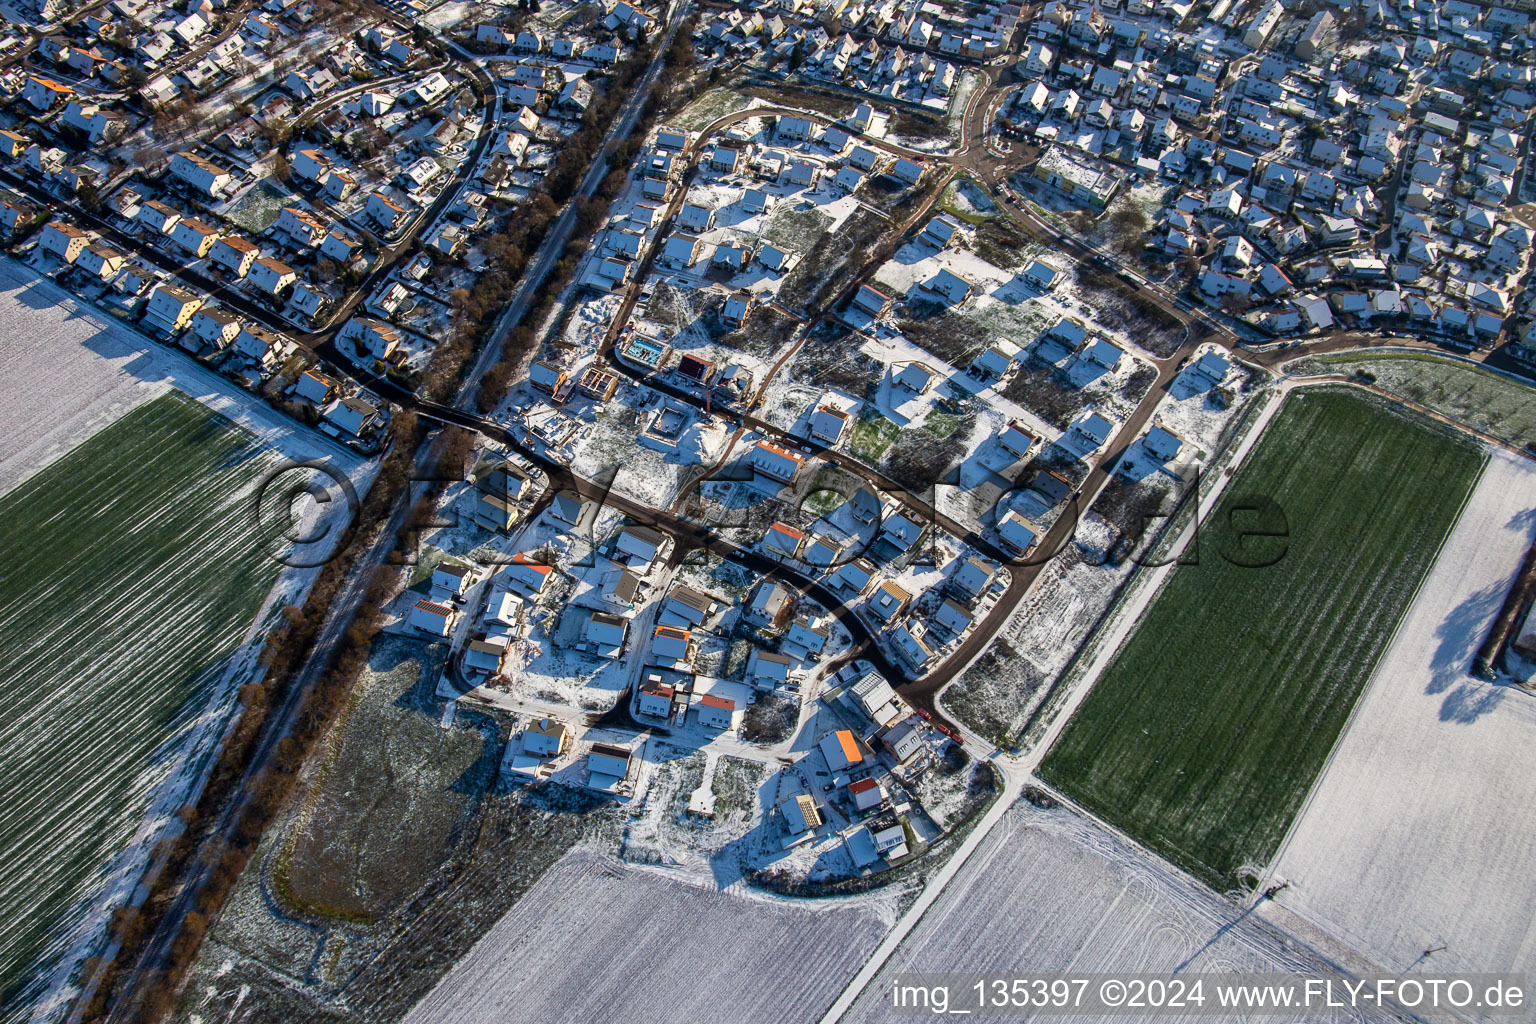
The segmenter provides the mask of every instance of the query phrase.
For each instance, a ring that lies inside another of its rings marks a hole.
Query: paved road
[[[798,590],[827,607],[854,638],[860,653],[894,678],[902,677],[866,624],[822,584],[755,551],[744,549],[681,517],[608,492],[602,483],[586,479],[518,442],[502,427],[465,412],[480,377],[500,358],[507,335],[531,305],[575,227],[575,206],[569,205],[557,219],[452,406],[426,404],[384,381],[376,385],[384,396],[439,420],[481,432],[544,466],[554,487],[567,489],[671,534],[680,550],[706,549]],[[369,567],[383,562],[410,502],[395,507],[385,528],[370,540],[357,569],[345,583],[318,637],[314,652],[274,713],[275,728],[264,731],[252,766],[257,773],[266,766],[292,719],[301,697],[316,683],[361,602]],[[1230,345],[1237,340],[1229,328],[1152,284],[1136,284],[1134,272],[1036,217],[1029,209],[1004,201],[1009,213],[1051,243],[1127,277],[1128,285],[1178,321],[1206,326],[1211,340]],[[922,680],[901,689],[917,705],[931,707],[937,691],[980,654],[1038,577],[1044,566],[1014,566],[1010,588],[949,659]],[[1143,431],[1167,385],[1202,339],[1189,338],[1172,356],[1156,361],[1158,378],[1089,471],[1074,501],[1085,510],[1108,482],[1117,457]],[[999,170],[975,143],[984,139],[992,107],[989,95],[1001,70],[991,75],[969,109],[962,149],[949,157],[946,182],[962,165],[985,180]],[[688,4],[685,0],[669,12],[667,32],[639,86],[606,138],[604,148],[631,131]],[[169,922],[181,920],[207,872],[197,869],[178,892]],[[161,928],[140,961],[140,969],[162,963],[176,929]],[[884,489],[905,493],[877,472],[840,453],[821,452]],[[1052,551],[1069,543],[1076,516],[1064,515],[1043,538],[1041,550]],[[601,155],[589,167],[578,194],[591,195],[608,170]],[[967,534],[910,495],[904,497],[911,507],[961,536]],[[879,260],[873,258],[840,288],[829,309],[848,295]],[[228,832],[243,805],[235,801],[214,824],[214,833]],[[686,401],[694,398],[659,381],[647,379],[646,384]],[[883,148],[931,161],[934,156],[869,139]],[[1016,793],[1021,775],[1005,765],[1006,793]],[[416,454],[417,467],[425,468],[433,459],[434,446],[426,445]],[[753,416],[746,424],[782,437],[782,433]],[[785,112],[806,117],[805,111],[771,108],[750,114]],[[90,227],[104,223],[99,219],[81,218]],[[970,842],[978,841],[987,829],[980,828]],[[225,300],[237,310],[241,307],[233,297]],[[806,330],[825,311],[806,321]],[[626,317],[635,298],[627,296]]]
[[[747,568],[760,575],[806,595],[823,606],[858,642],[872,646],[864,655],[874,661],[888,674],[898,674],[894,663],[874,642],[874,631],[827,586],[796,567],[720,537],[715,530],[668,511],[657,509],[612,491],[605,482],[579,476],[565,466],[521,442],[502,426],[454,407],[422,402],[415,404],[421,415],[477,432],[531,460],[548,475],[553,490],[565,490],[668,534],[675,543],[674,559],[693,550],[704,549]]]

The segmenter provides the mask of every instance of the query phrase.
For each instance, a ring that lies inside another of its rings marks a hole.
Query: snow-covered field
[[[724,429],[714,420],[693,420],[678,440],[674,451],[664,452],[647,447],[637,439],[649,421],[649,414],[659,402],[650,392],[622,388],[604,407],[597,420],[597,431],[578,444],[572,467],[580,475],[603,480],[612,475],[614,492],[654,507],[667,507],[684,484],[703,471],[702,467],[716,460],[727,438]]]
[[[1530,971],[1536,963],[1536,886],[1529,859],[1536,840],[1536,697],[1473,679],[1467,670],[1536,532],[1536,466],[1508,453],[1496,453],[1369,685],[1313,794],[1275,860],[1274,876],[1291,884],[1274,906],[1283,924],[1292,911],[1387,971]],[[1424,960],[1423,951],[1444,946]]]
[[[1044,812],[1020,800],[995,827],[841,1019],[846,1024],[894,1020],[889,1004],[893,976],[902,973],[1017,972],[1034,976],[1057,972],[1171,973],[1316,971],[1324,966],[1308,952],[1171,867],[1120,840],[1090,820],[1062,808]],[[966,1019],[1021,1020],[1017,1014],[972,1016]],[[1149,1019],[1165,1022],[1188,1019],[1167,1011]],[[1350,1019],[1309,1014],[1307,1020]],[[1255,1016],[1256,1020],[1292,1019]]]
[[[676,880],[656,871],[631,867],[587,849],[567,856],[491,929],[405,1019],[408,1024],[480,1024],[487,1021],[636,1021],[739,1024],[814,1020],[839,992],[893,922],[893,910],[885,898],[831,903],[749,898]]]

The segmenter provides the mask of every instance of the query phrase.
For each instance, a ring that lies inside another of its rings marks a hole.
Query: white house
[[[172,156],[169,166],[170,174],[200,192],[214,198],[222,194],[233,180],[231,174],[208,159],[187,151],[179,151]]]
[[[179,211],[157,200],[150,200],[139,207],[135,220],[146,225],[153,232],[159,234],[169,234],[180,221],[181,215]]]
[[[85,249],[90,240],[89,234],[71,224],[61,221],[50,221],[43,229],[39,236],[39,249],[66,263],[73,264]]]
[[[180,221],[172,231],[170,237],[180,248],[198,258],[207,256],[219,237],[218,229],[199,220],[188,218]]]
[[[202,298],[175,285],[162,283],[155,289],[146,305],[143,317],[144,322],[166,334],[173,334],[185,328],[193,316],[203,304]]]
[[[203,343],[221,349],[232,343],[239,334],[241,327],[239,319],[233,314],[221,309],[205,306],[198,311],[192,319],[190,325],[190,333]]]
[[[75,265],[103,280],[109,280],[120,271],[126,260],[125,254],[103,241],[87,245],[75,261]]]
[[[209,254],[211,260],[241,278],[246,276],[255,260],[261,256],[260,247],[237,235],[228,235],[218,240],[212,247]]]
[[[774,480],[787,484],[792,483],[804,460],[802,455],[767,441],[761,441],[755,445],[749,458],[749,462],[755,471]]]
[[[624,617],[603,612],[593,612],[583,630],[582,636],[591,651],[601,657],[612,659],[617,658],[622,651],[627,634],[628,620]]]
[[[411,611],[409,625],[425,633],[439,637],[445,637],[450,635],[454,612],[451,606],[424,599],[416,602]]]
[[[275,259],[268,257],[262,257],[253,261],[247,279],[258,290],[270,296],[275,296],[297,280],[297,272],[291,267]]]
[[[972,285],[963,278],[946,269],[940,269],[923,287],[941,296],[951,305],[957,305],[964,302],[970,295]]]

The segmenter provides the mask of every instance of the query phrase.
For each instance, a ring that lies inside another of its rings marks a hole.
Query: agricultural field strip
[[[1043,774],[1075,799],[1218,887],[1233,886],[1272,855],[1467,491],[1482,461],[1469,446],[1347,394],[1291,395],[1208,524],[1248,494],[1274,497],[1292,523],[1288,553],[1270,569],[1241,569],[1217,556],[1223,534],[1209,525],[1202,533],[1202,564],[1176,569],[1128,642],[1087,697],[1044,763]],[[1211,635],[1243,638],[1216,655],[1201,649]]]
[[[149,809],[166,786],[190,785],[204,740],[223,718],[232,692],[223,677],[225,660],[243,641],[279,570],[260,547],[246,510],[250,484],[277,455],[188,397],[170,392],[135,409],[0,499],[0,530],[9,558],[0,628],[12,640],[9,670],[0,696],[0,889],[9,926],[2,941],[6,986],[22,980],[39,958],[57,957],[91,923],[90,907],[108,891],[134,882],[133,855],[175,808]],[[0,1015],[6,1021],[20,1009],[12,1002]]]
[[[1536,803],[1536,700],[1527,694],[1474,679],[1466,672],[1536,532],[1536,469],[1528,460],[1497,452],[1376,671],[1347,730],[1275,861],[1273,875],[1291,884],[1278,902],[1262,911],[1290,929],[1298,916],[1357,951],[1385,971],[1406,970],[1425,948],[1447,947],[1416,967],[1421,971],[1530,971],[1536,963],[1536,890],[1529,869],[1532,829],[1529,808]]]
[[[1375,387],[1402,397],[1517,447],[1536,442],[1536,390],[1518,379],[1486,367],[1419,352],[1394,352],[1342,353],[1301,361],[1309,370],[1316,365],[1327,372],[1343,373],[1364,371],[1373,375]]]
[[[493,1019],[587,1021],[636,1019],[649,1022],[773,1022],[813,1019],[838,993],[890,925],[894,915],[883,897],[827,903],[748,897],[694,884],[651,869],[633,868],[589,849],[569,853],[451,969],[438,985],[405,1019],[407,1024],[468,1024]]]

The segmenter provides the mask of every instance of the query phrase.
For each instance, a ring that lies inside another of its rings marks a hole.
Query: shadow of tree
[[[1506,524],[1505,528],[1511,530],[1529,532],[1536,523],[1536,507],[1517,511]]]
[[[1483,633],[1502,600],[1505,586],[1501,582],[1491,584],[1472,594],[1453,609],[1435,630],[1437,642],[1430,664],[1430,679],[1425,691],[1431,695],[1445,692],[1464,678]]]
[[[1439,716],[1441,721],[1468,724],[1490,712],[1501,703],[1505,695],[1505,690],[1492,684],[1471,682],[1463,682],[1456,685],[1446,696],[1442,704]]]
[[[1473,680],[1467,675],[1470,664],[1488,625],[1502,602],[1506,586],[1501,582],[1495,582],[1470,595],[1455,608],[1435,630],[1437,644],[1429,666],[1431,676],[1425,690],[1430,695],[1445,694],[1439,714],[1440,720],[1446,722],[1469,723],[1490,712],[1502,701],[1504,694],[1499,688]]]

